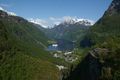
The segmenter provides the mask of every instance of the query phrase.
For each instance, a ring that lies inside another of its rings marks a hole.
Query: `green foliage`
[[[56,67],[52,64],[46,61],[45,61],[31,57],[27,55],[24,55],[23,52],[15,52],[18,53],[13,56],[5,56],[6,58],[7,59],[3,62],[2,63],[0,67],[0,80],[40,80],[38,79],[43,80],[50,80],[48,79],[54,80],[58,80],[59,78],[58,74],[59,75],[58,71],[59,72]],[[10,54],[9,51],[8,54]]]
[[[95,44],[94,47],[105,48],[109,50],[109,53],[106,55],[100,55],[99,58],[103,66],[101,70],[102,72],[101,80],[119,80],[120,78],[120,63],[119,65],[120,61],[120,15],[118,14],[119,15],[105,16],[98,21],[95,25],[96,26],[94,26],[91,28],[88,36],[92,39]]]
[[[87,26],[79,24],[60,24],[51,29],[46,29],[48,30],[44,31],[49,38],[56,39],[63,39],[71,41],[76,41],[81,39],[86,33],[90,26]]]
[[[48,52],[44,50],[48,43],[47,42],[48,39],[45,36],[42,32],[30,23],[28,22],[16,22],[16,20],[11,20],[14,18],[12,17],[9,21],[9,18],[1,19],[0,22],[0,80],[50,80],[48,79],[55,80],[59,80],[59,72],[54,63],[59,60],[52,57],[52,55]]]

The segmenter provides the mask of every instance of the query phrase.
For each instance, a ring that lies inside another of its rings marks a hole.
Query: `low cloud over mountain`
[[[86,19],[75,17],[67,16],[63,16],[65,17],[59,17],[61,18],[55,17],[49,17],[48,19],[44,19],[36,18],[37,19],[33,18],[30,18],[28,19],[29,21],[34,23],[37,24],[38,24],[46,28],[51,27],[55,26],[53,25],[58,25],[65,22],[72,24],[71,23],[81,22],[79,21],[83,21],[87,22],[85,21],[90,22],[90,25],[94,25],[92,24],[96,23],[92,20]]]

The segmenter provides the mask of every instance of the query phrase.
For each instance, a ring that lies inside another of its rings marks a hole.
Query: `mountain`
[[[75,41],[79,39],[84,36],[87,31],[92,24],[93,26],[93,22],[89,21],[91,20],[83,19],[69,19],[65,20],[58,25],[56,25],[52,28],[51,29],[47,29],[45,32],[48,37],[52,39],[63,39],[73,41]]]
[[[108,38],[112,37],[110,38],[114,37],[119,38],[120,29],[119,24],[120,26],[120,19],[119,21],[120,17],[120,11],[119,13],[120,7],[120,1],[118,0],[113,0],[113,1],[109,7],[108,10],[106,10],[102,18],[98,21],[97,22],[93,27],[92,26],[89,32],[91,38],[92,37],[94,39],[94,43],[97,43],[102,42],[107,40],[104,40]],[[102,38],[100,40],[96,40],[99,38]]]
[[[0,10],[4,11],[9,15],[14,16],[18,16],[13,12],[11,12],[6,10],[1,7],[0,6]]]
[[[110,5],[108,9],[105,13],[105,15],[107,15],[111,16],[117,14],[119,14],[120,12],[120,5],[119,7],[120,3],[119,0],[114,0],[111,5]]]
[[[48,79],[55,80],[59,80],[59,71],[55,65],[56,64],[54,63],[59,61],[52,57],[52,56],[49,52],[45,51],[47,44],[48,46],[47,40],[48,42],[48,39],[43,32],[39,29],[32,23],[29,22],[23,18],[22,17],[10,15],[6,12],[2,10],[0,10],[0,80],[50,80]]]
[[[73,18],[69,18],[67,19],[66,19],[62,22],[59,24],[69,24],[67,25],[72,24],[77,24],[86,25],[90,26],[94,24],[94,22],[90,20],[86,19]]]
[[[75,69],[70,72],[70,75],[64,80],[120,80],[120,46],[120,0],[113,0],[111,4],[107,10],[105,12],[102,18],[99,20],[91,27],[90,28],[88,32],[85,36],[85,38],[81,41],[84,41],[84,44],[88,39],[91,43],[95,43],[90,45],[92,46],[91,47],[88,53],[83,60],[79,63]]]

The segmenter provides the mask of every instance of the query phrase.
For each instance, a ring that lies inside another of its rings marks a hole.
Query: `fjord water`
[[[71,41],[62,39],[58,39],[57,41],[56,39],[56,43],[50,44],[47,49],[49,51],[72,51],[75,47],[75,43]]]

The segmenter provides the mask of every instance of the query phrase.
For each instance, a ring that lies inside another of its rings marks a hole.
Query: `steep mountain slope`
[[[54,60],[50,54],[46,51],[44,50],[47,45],[47,40],[48,40],[42,32],[36,27],[31,23],[30,23],[26,20],[22,18],[17,16],[13,16],[9,15],[5,12],[0,10],[0,80],[47,80],[51,79],[52,80],[59,80],[59,72],[55,65],[51,62],[54,61]]]
[[[65,21],[59,24],[60,25],[55,25],[53,28],[46,30],[46,34],[49,38],[54,39],[63,39],[73,41],[75,41],[81,38],[81,36],[82,38],[84,34],[85,36],[85,34],[91,25],[92,25],[91,22],[90,22],[87,20],[79,20],[81,21],[71,19],[66,21]]]
[[[102,43],[109,39],[110,38],[114,39],[115,38],[119,39],[120,33],[119,35],[120,31],[120,11],[119,13],[120,9],[120,1],[118,0],[113,0],[112,4],[110,5],[108,9],[104,14],[102,18],[92,27],[91,26],[90,33],[90,37],[94,39],[94,43],[98,43],[96,44],[100,43],[100,45],[102,41]]]
[[[92,48],[90,52],[88,52],[88,54],[78,65],[75,69],[76,70],[71,71],[70,76],[65,80],[120,80],[120,47],[120,11],[120,0],[113,0],[111,4],[108,9],[100,20],[93,26],[89,29],[89,31],[86,36],[88,40],[89,39],[90,39],[90,42],[95,44],[90,46],[92,46]],[[83,40],[88,41],[84,39],[83,39]]]

